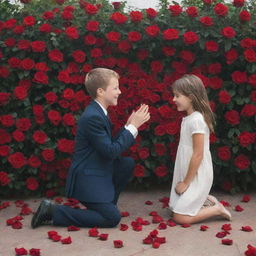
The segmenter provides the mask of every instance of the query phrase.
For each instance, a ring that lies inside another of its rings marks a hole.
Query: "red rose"
[[[231,38],[235,37],[236,36],[236,32],[232,27],[228,26],[226,27],[225,27],[221,30],[221,34],[225,37],[230,39]]]
[[[33,137],[34,141],[38,143],[39,144],[44,144],[48,138],[45,132],[43,131],[38,130],[33,133]]]
[[[178,133],[179,131],[180,126],[178,122],[170,122],[165,125],[166,133],[170,135],[174,135]]]
[[[14,139],[15,140],[19,142],[21,142],[25,140],[25,136],[24,133],[18,130],[15,130],[12,134],[12,135]]]
[[[244,52],[244,56],[247,61],[251,63],[256,62],[256,51],[252,49],[246,49]]]
[[[157,166],[159,167],[155,168],[154,173],[157,175],[155,176],[162,177],[163,177],[167,175],[168,174],[168,170],[166,166],[164,165],[160,165],[162,166]]]
[[[34,105],[33,108],[33,114],[36,116],[41,116],[43,113],[43,106],[41,105]]]
[[[12,166],[13,168],[17,169],[21,168],[28,163],[27,162],[27,161],[23,154],[24,153],[18,152],[12,154],[8,157],[8,161]]]
[[[214,41],[208,41],[205,43],[205,47],[208,52],[218,52],[219,48],[218,43],[217,43]]]
[[[233,48],[230,49],[230,50],[225,53],[226,63],[228,64],[232,64],[236,59],[237,61],[238,55],[237,51]]]
[[[85,13],[90,14],[88,15],[93,15],[97,14],[98,10],[98,9],[95,5],[88,3],[87,2],[84,8]]]
[[[68,27],[65,29],[65,31],[66,35],[71,39],[77,39],[79,38],[79,34],[77,28],[75,27],[70,27],[72,26]]]
[[[17,26],[13,29],[13,32],[18,35],[22,34],[24,31],[25,30],[23,26],[19,25]]]
[[[156,61],[152,61],[150,65],[152,72],[157,73],[161,72],[163,69],[163,65],[160,61],[154,60]]]
[[[190,45],[194,44],[198,41],[199,37],[198,36],[195,32],[191,31],[187,31],[189,32],[185,32],[183,36],[183,41],[184,39],[185,44]]]
[[[0,106],[3,106],[7,104],[10,98],[11,94],[10,93],[0,92]]]
[[[233,5],[236,7],[242,7],[244,4],[245,0],[233,0]]]
[[[228,7],[221,3],[217,3],[214,8],[214,11],[216,15],[223,17],[227,15],[228,11]]]
[[[244,72],[238,71],[234,71],[231,75],[233,81],[238,84],[242,83],[246,83],[247,81],[247,75],[246,71]]]
[[[63,54],[57,49],[49,51],[48,56],[49,57],[51,61],[58,62],[62,62],[63,60]]]
[[[58,73],[58,77],[57,77],[59,81],[66,83],[70,83],[70,76],[69,71],[65,70],[63,70]]]
[[[91,57],[94,58],[98,58],[102,56],[103,54],[101,49],[99,48],[95,48],[91,50],[90,53]]]
[[[156,154],[159,156],[163,156],[166,152],[166,146],[165,145],[160,143],[156,143],[154,146]]]
[[[16,43],[16,40],[13,38],[7,38],[4,42],[7,47],[14,47]]]
[[[197,7],[193,6],[188,7],[186,10],[186,14],[187,12],[188,16],[193,17],[197,17],[198,15],[198,11]]]
[[[136,22],[136,23],[141,21],[143,19],[143,15],[142,12],[138,11],[131,11],[130,14],[131,21]]]
[[[111,31],[110,32],[106,34],[106,38],[111,42],[118,42],[120,40],[121,34],[119,32]]]
[[[37,189],[39,186],[37,179],[33,177],[30,177],[26,179],[26,185],[28,189],[33,191],[37,190]]]
[[[251,19],[251,15],[248,11],[244,10],[242,10],[239,15],[239,18],[241,22],[249,22]]]
[[[74,17],[73,13],[71,11],[67,10],[63,10],[62,15],[61,15],[64,20],[72,20]]]
[[[15,57],[11,57],[8,61],[8,65],[9,64],[11,68],[19,68],[21,60]]]
[[[59,139],[57,143],[57,147],[60,152],[69,153],[73,153],[74,149],[74,140],[63,139]]]
[[[46,48],[46,43],[42,41],[33,41],[35,42],[31,42],[32,51],[35,52],[44,52]]]
[[[123,247],[123,241],[119,240],[115,240],[113,241],[114,245],[115,248],[119,248]]]
[[[239,144],[243,147],[246,147],[253,143],[254,143],[254,138],[253,134],[246,131],[243,132],[242,131],[238,137]]]
[[[29,119],[27,118],[19,118],[21,119],[17,119],[16,122],[16,127],[21,131],[26,131],[30,129],[31,125],[31,123]]]
[[[128,40],[131,42],[136,42],[142,39],[140,38],[142,37],[140,33],[135,31],[132,31],[128,33]]]
[[[133,45],[129,44],[131,43],[125,40],[123,40],[118,43],[118,48],[121,52],[126,53],[128,53],[132,46]]]
[[[126,16],[119,12],[115,12],[111,15],[110,19],[116,23],[117,24],[122,24],[126,23],[126,22],[128,19]]]
[[[203,18],[202,16],[199,20],[201,24],[202,23],[204,26],[211,26],[215,23],[213,23],[213,19],[211,17],[205,16]]]
[[[231,154],[230,147],[226,146],[222,146],[224,147],[219,147],[217,151],[217,155],[219,158],[220,159],[224,161],[228,161],[231,157]]]
[[[37,83],[43,84],[47,84],[49,83],[47,74],[45,72],[39,71],[35,73],[34,76],[33,81]]]
[[[39,31],[45,33],[50,33],[52,30],[52,28],[50,24],[43,24],[39,27]]]
[[[48,162],[52,162],[55,158],[55,153],[53,149],[44,149],[41,153],[42,156],[44,160]]]
[[[240,123],[240,116],[238,112],[234,110],[229,110],[231,111],[227,111],[225,115],[225,118],[228,123],[232,125],[236,125]]]
[[[99,27],[99,22],[94,20],[90,21],[88,21],[85,27],[86,29],[87,30],[93,32],[94,32],[98,31]]]
[[[19,40],[18,43],[18,49],[22,50],[26,50],[30,49],[30,41],[26,40]]]
[[[241,170],[243,170],[247,169],[250,165],[251,163],[249,159],[246,155],[241,154],[235,158],[234,162],[235,166]]]
[[[75,124],[75,120],[74,116],[70,113],[66,113],[63,117],[63,123],[68,126],[74,126]]]
[[[180,53],[180,57],[183,61],[184,59],[184,62],[189,64],[193,63],[196,57],[194,53],[190,51],[184,50],[183,49]]]
[[[163,31],[163,38],[166,40],[174,40],[179,38],[179,31],[175,29],[167,29]]]
[[[152,19],[156,17],[158,13],[155,9],[151,8],[147,8],[149,9],[146,9],[146,11],[148,18],[151,18]]]
[[[144,160],[148,158],[149,156],[149,152],[148,148],[144,148],[146,147],[142,148],[141,148],[138,153],[139,157]]]
[[[227,91],[225,90],[223,90],[219,92],[219,102],[223,104],[227,104],[231,101],[231,97]]]
[[[44,95],[44,96],[48,104],[52,104],[56,102],[57,102],[58,99],[56,94],[53,92],[49,92]]]
[[[75,95],[73,90],[69,88],[68,88],[64,90],[63,93],[62,97],[67,100],[72,100],[74,98],[74,94]]]
[[[178,16],[182,13],[182,7],[179,5],[173,5],[169,6],[169,11],[171,12],[172,16],[175,16],[173,17]]]
[[[1,186],[5,186],[9,184],[11,180],[10,179],[8,175],[9,174],[3,171],[0,171],[0,184]],[[1,211],[1,207],[0,209]]]
[[[33,154],[28,160],[28,165],[29,165],[33,168],[39,168],[37,167],[41,166],[41,161],[37,156],[33,156]]]
[[[55,110],[50,110],[48,113],[48,117],[51,122],[55,125],[57,126],[60,122],[61,120],[61,116],[59,112]]]
[[[26,26],[32,26],[36,23],[36,19],[32,16],[28,16],[23,19],[23,24]]]
[[[0,116],[0,122],[1,122],[3,126],[8,127],[9,127],[13,126],[15,121],[12,115],[2,115],[4,116]]]
[[[20,64],[20,68],[24,69],[25,70],[30,70],[34,68],[35,64],[34,60],[33,60],[29,58],[26,58],[22,60]]]
[[[148,35],[152,37],[153,37],[157,36],[160,32],[160,28],[156,25],[150,25],[152,26],[148,26],[145,30],[147,34]]]
[[[75,50],[74,52],[73,50],[72,56],[77,63],[81,63],[85,62],[86,56],[86,55],[83,51],[79,50]]]
[[[252,85],[252,86],[256,88],[256,74],[252,74],[254,75],[249,76],[248,83]]]
[[[254,47],[254,42],[253,44],[254,41],[250,38],[245,38],[241,40],[240,43],[241,47],[244,48],[250,49],[250,48]]]
[[[24,100],[27,96],[27,89],[23,86],[17,86],[16,88],[15,86],[14,92],[14,96],[19,100]]]
[[[54,18],[54,13],[51,11],[47,11],[43,13],[42,18],[46,20],[50,20]]]
[[[12,19],[8,19],[4,24],[4,28],[9,29],[10,29],[14,28],[17,22],[15,19],[11,18]]]
[[[251,104],[245,104],[241,111],[241,115],[243,116],[250,117],[254,116],[256,113],[256,106]]]
[[[0,77],[7,78],[10,74],[10,72],[8,68],[1,66],[0,67]]]
[[[5,157],[9,155],[10,151],[10,147],[7,145],[1,145],[0,148],[0,156]]]
[[[138,164],[137,164],[134,169],[134,174],[132,174],[136,177],[144,177],[145,175],[145,169],[142,165]]]

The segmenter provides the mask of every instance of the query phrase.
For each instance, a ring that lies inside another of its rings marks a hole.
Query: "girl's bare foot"
[[[220,215],[226,219],[230,221],[231,221],[231,217],[232,218],[231,214],[222,204],[218,202],[218,206],[220,210]]]

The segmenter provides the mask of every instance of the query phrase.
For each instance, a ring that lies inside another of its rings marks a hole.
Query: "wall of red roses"
[[[255,8],[244,0],[235,0],[230,4],[225,4],[221,1],[205,0],[195,6],[163,5],[158,11],[152,9],[124,11],[124,3],[115,2],[111,5],[105,2],[96,5],[82,0],[73,2],[61,0],[38,2],[22,0],[24,4],[0,19],[0,77],[1,81],[0,94],[0,194],[9,195],[14,193],[52,196],[63,192],[67,172],[71,162],[77,121],[90,99],[83,86],[84,77],[88,71],[95,67],[104,67],[116,70],[120,75],[120,87],[122,92],[118,106],[110,110],[111,119],[115,127],[114,133],[125,124],[127,117],[131,111],[142,103],[150,104],[151,119],[141,130],[136,143],[126,154],[131,155],[137,163],[134,173],[134,182],[145,185],[163,182],[171,182],[176,151],[179,139],[179,130],[183,113],[177,112],[172,100],[171,83],[186,73],[197,74],[203,81],[207,89],[212,108],[216,115],[217,123],[215,133],[211,135],[211,146],[215,175],[214,184],[227,191],[233,192],[255,188],[256,162],[255,158],[256,70]]]

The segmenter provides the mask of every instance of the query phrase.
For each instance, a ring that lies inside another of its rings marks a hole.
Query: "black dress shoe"
[[[36,228],[41,225],[49,223],[52,219],[52,215],[53,207],[54,205],[48,200],[43,200],[40,204],[36,212],[33,217],[31,222],[31,226],[33,229]]]

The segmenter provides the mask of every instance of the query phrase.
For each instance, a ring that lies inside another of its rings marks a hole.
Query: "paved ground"
[[[220,219],[210,220],[200,224],[195,224],[190,227],[185,228],[178,225],[174,227],[167,226],[167,228],[162,230],[158,229],[159,223],[152,223],[152,217],[148,214],[154,210],[163,218],[165,223],[169,218],[169,214],[166,208],[162,208],[163,203],[159,202],[159,199],[170,196],[168,188],[157,188],[147,191],[129,189],[121,195],[119,202],[119,207],[122,212],[128,211],[130,215],[122,218],[121,223],[128,225],[129,229],[121,232],[119,224],[116,228],[108,229],[98,229],[99,233],[106,233],[109,235],[107,241],[102,241],[94,237],[89,237],[88,232],[89,228],[82,228],[78,231],[69,232],[66,228],[62,227],[44,226],[34,230],[30,228],[30,222],[33,214],[25,215],[22,221],[23,227],[20,229],[14,229],[10,226],[6,226],[6,220],[16,216],[20,213],[21,209],[15,205],[15,200],[11,200],[9,207],[0,210],[0,256],[8,256],[15,255],[15,248],[19,248],[23,247],[28,250],[35,248],[41,249],[41,256],[79,256],[83,255],[96,256],[149,256],[153,255],[170,256],[233,256],[244,255],[248,244],[256,246],[256,193],[250,194],[251,200],[246,203],[241,201],[245,194],[238,194],[233,196],[216,192],[212,192],[219,200],[223,200],[231,204],[229,208],[233,216],[232,222],[228,222]],[[162,244],[158,249],[152,248],[152,245],[142,243],[142,240],[147,237],[149,233],[155,229],[158,230],[158,237],[166,237],[166,243]],[[54,242],[48,238],[47,231],[54,230],[64,238],[70,236],[72,240],[72,244],[63,244],[60,242]],[[131,224],[138,217],[148,220],[151,224],[142,226],[142,231],[134,231]],[[222,224],[231,224],[230,234],[223,238],[217,238],[216,234],[222,231]],[[39,203],[40,199],[30,199],[25,201],[32,210],[36,209]],[[118,249],[113,247],[113,240],[122,240],[125,245]],[[224,245],[220,242],[226,238],[233,240],[233,245]],[[241,231],[241,226],[251,226],[253,230],[252,232]],[[209,227],[206,232],[200,231],[201,224]],[[244,210],[239,212],[234,209],[239,204]],[[149,200],[154,204],[148,205],[144,203]],[[0,205],[7,201],[2,199]]]

